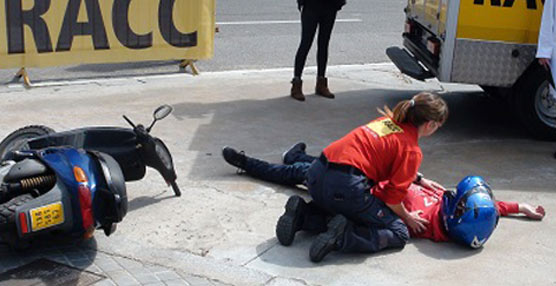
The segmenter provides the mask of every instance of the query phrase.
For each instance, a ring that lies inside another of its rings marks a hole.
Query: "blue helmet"
[[[496,227],[499,219],[499,215],[491,189],[481,176],[466,176],[458,185],[456,191],[446,191],[443,198],[442,211],[444,224],[449,236],[455,241],[474,248],[480,248],[488,239]]]

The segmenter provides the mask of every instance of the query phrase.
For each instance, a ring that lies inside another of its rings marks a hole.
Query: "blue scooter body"
[[[70,235],[82,236],[86,230],[83,225],[83,219],[81,209],[80,196],[92,204],[98,185],[103,179],[103,175],[94,157],[85,150],[66,147],[57,147],[38,150],[22,151],[39,160],[55,173],[56,179],[56,184],[51,190],[16,209],[16,223],[19,237],[25,239],[47,232],[60,231]],[[75,168],[80,168],[87,180],[79,182],[75,173]]]

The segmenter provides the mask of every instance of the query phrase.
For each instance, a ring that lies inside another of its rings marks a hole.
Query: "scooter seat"
[[[48,173],[48,169],[43,163],[38,160],[34,159],[25,159],[20,161],[13,165],[13,166],[8,173],[4,178],[4,182],[16,182],[22,179],[36,176]]]

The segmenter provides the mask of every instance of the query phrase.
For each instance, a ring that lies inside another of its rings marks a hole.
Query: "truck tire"
[[[556,100],[552,98],[549,92],[549,83],[546,77],[546,73],[540,65],[535,61],[524,73],[516,83],[513,88],[513,95],[511,99],[516,113],[520,120],[528,131],[534,136],[540,139],[545,140],[556,141]]]
[[[485,92],[487,94],[491,97],[498,99],[506,99],[511,93],[511,89],[506,87],[502,87],[488,86],[480,85],[480,86]]]
[[[9,134],[5,139],[0,142],[0,161],[3,161],[7,154],[12,151],[21,150],[28,150],[29,148],[26,142],[30,139],[41,136],[50,134],[55,132],[53,129],[46,126],[40,125],[30,125],[21,128]]]

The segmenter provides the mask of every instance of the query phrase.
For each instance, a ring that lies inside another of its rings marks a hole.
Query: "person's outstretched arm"
[[[535,220],[542,220],[546,214],[544,208],[540,205],[534,207],[528,204],[524,203],[519,203],[519,213],[523,214],[529,218]]]
[[[523,214],[527,217],[534,220],[542,220],[546,213],[544,209],[541,205],[534,207],[526,203],[506,202],[500,201],[496,201],[496,203],[500,212],[501,216],[507,216],[510,214]]]

